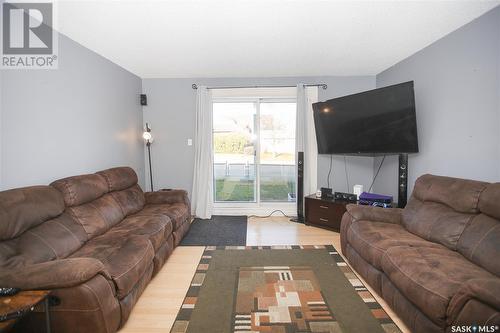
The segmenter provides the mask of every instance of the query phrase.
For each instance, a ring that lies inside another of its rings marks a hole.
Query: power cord
[[[330,176],[332,171],[333,161],[333,155],[330,155],[330,163],[329,170],[327,178],[327,187],[330,188]]]
[[[283,210],[278,209],[271,212],[271,213],[265,216],[251,215],[247,216],[249,217],[258,218],[266,218],[271,217],[274,213],[279,212],[285,217],[289,218],[293,218],[290,216],[289,216],[282,211]]]
[[[344,157],[344,166],[346,179],[347,187],[347,188],[346,192],[350,193],[349,192],[350,187],[348,174],[347,167],[347,159],[345,154]]]
[[[380,164],[377,171],[369,188],[368,193],[371,193],[372,188],[377,177],[380,171],[386,157],[386,155],[384,155]]]

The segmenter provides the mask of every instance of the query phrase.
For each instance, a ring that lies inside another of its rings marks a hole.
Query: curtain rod
[[[207,87],[207,89],[227,89],[246,88],[288,88],[297,87],[293,85],[253,85],[251,86],[231,86],[211,87]],[[309,87],[314,86],[321,87],[324,91],[328,88],[327,84],[305,84],[304,86]],[[192,84],[192,89],[198,89],[198,85],[196,84]]]

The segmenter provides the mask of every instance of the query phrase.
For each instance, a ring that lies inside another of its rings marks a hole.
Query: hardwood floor
[[[184,298],[202,254],[204,247],[192,246],[187,247],[183,246],[176,248],[164,267],[150,283],[135,306],[126,324],[119,333],[146,333],[169,332]],[[249,218],[247,234],[247,245],[318,245],[333,244],[340,252],[340,237],[338,233],[318,228],[290,222],[285,217],[271,217],[267,218]],[[401,329],[404,333],[410,331],[380,297],[365,283],[377,300]]]
[[[130,332],[131,333],[154,333],[158,332],[167,333],[169,332],[184,298],[204,249],[204,247],[177,247],[162,269],[149,284],[137,303],[134,308],[126,324],[120,331],[120,333]]]

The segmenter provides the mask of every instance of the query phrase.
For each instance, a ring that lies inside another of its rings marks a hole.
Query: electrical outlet
[[[188,146],[192,146],[193,144],[193,140],[189,138],[188,140],[187,138],[187,144]]]

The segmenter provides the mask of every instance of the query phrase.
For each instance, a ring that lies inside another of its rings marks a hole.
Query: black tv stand
[[[398,177],[398,208],[404,208],[407,203],[407,198],[408,176],[408,154],[399,154]]]

